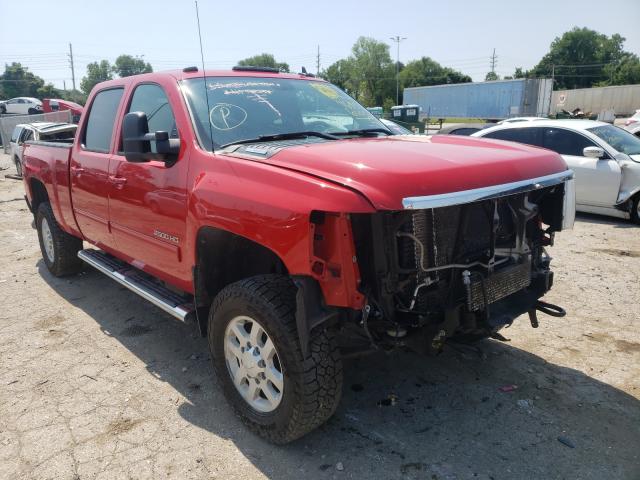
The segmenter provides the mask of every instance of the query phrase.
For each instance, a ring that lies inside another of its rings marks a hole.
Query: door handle
[[[109,181],[118,189],[122,189],[126,183],[127,179],[123,177],[119,177],[114,175],[110,175],[112,176],[109,176]]]
[[[71,170],[75,175],[79,175],[85,172],[85,169],[80,167],[71,166]]]

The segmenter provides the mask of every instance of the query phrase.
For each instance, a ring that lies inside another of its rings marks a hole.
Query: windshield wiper
[[[365,129],[350,130],[345,132],[332,132],[329,134],[336,136],[351,136],[349,135],[358,136],[372,136],[378,133],[383,133],[388,135],[392,135],[392,132],[390,130],[382,128],[367,128]]]
[[[223,145],[219,148],[225,148],[229,146],[267,141],[273,141],[291,139],[306,138],[312,136],[332,140],[338,140],[339,138],[333,134],[314,131],[303,131],[299,132],[293,132],[259,136],[255,138],[245,139],[232,142]]]

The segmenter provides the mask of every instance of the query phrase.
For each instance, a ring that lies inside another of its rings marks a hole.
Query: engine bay
[[[352,215],[352,226],[362,279],[361,290],[368,298],[360,323],[373,344],[415,344],[430,351],[440,351],[445,339],[454,336],[471,340],[492,336],[523,313],[534,311],[539,298],[551,288],[553,277],[546,248],[553,244],[553,233],[561,229],[564,184],[542,189],[453,206]]]

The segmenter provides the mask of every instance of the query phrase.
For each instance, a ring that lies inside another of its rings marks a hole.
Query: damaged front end
[[[373,344],[380,346],[407,345],[431,354],[440,351],[446,339],[455,336],[462,340],[473,340],[496,335],[498,331],[523,313],[531,312],[534,324],[536,303],[553,285],[553,273],[550,269],[550,258],[545,249],[553,243],[553,233],[572,226],[575,211],[572,171],[529,181],[447,195],[405,199],[404,210],[351,215],[354,240],[361,276],[360,291],[366,295],[366,303],[359,323]]]

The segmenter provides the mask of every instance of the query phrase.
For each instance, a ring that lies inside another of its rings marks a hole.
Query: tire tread
[[[38,207],[37,216],[41,216],[46,217],[53,238],[54,244],[55,261],[50,265],[47,260],[42,237],[40,230],[40,222],[37,218],[38,234],[43,258],[49,270],[54,276],[58,277],[75,274],[82,270],[83,266],[83,262],[77,257],[78,251],[82,249],[82,240],[69,234],[61,229],[55,218],[53,211],[49,202],[42,202]]]
[[[317,328],[310,336],[307,357],[303,356],[298,336],[295,316],[296,302],[296,290],[290,278],[280,275],[261,275],[237,282],[224,288],[214,300],[210,317],[211,323],[215,311],[225,302],[238,297],[246,300],[257,297],[268,304],[279,319],[282,332],[287,338],[287,344],[294,346],[293,356],[297,361],[288,366],[291,380],[296,383],[294,394],[298,396],[294,404],[293,410],[285,428],[277,429],[259,424],[244,416],[232,402],[232,406],[247,426],[258,435],[276,444],[285,444],[303,436],[318,427],[332,416],[340,402],[343,376],[341,358],[333,330]],[[213,332],[212,324],[208,331]]]

